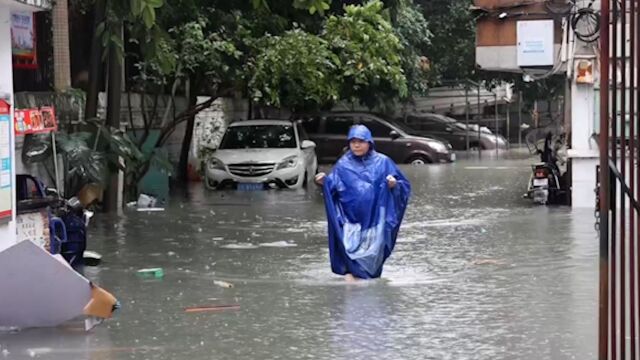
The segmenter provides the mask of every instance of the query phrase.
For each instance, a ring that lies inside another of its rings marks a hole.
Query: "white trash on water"
[[[258,247],[259,246],[249,243],[237,243],[235,244],[229,244],[220,246],[220,248],[227,249],[238,250],[242,250],[257,249]]]
[[[297,247],[297,244],[291,242],[283,241],[275,241],[277,242],[263,243],[259,244],[259,246],[264,247],[284,248],[287,247]]]
[[[233,288],[234,286],[234,285],[228,282],[219,280],[214,280],[214,285],[225,288]]]

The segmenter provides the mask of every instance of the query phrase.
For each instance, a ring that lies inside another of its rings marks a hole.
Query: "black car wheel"
[[[427,156],[423,155],[414,155],[408,159],[406,163],[408,164],[415,165],[422,165],[426,164],[431,163],[431,161]]]

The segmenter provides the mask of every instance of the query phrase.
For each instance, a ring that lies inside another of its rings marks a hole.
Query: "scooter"
[[[45,190],[48,196],[58,197],[60,206],[53,209],[56,216],[64,221],[65,240],[61,244],[61,254],[70,265],[77,271],[82,272],[84,265],[94,265],[95,260],[93,255],[88,260],[86,257],[87,228],[94,213],[86,209],[76,196],[69,199],[65,199],[59,195],[55,189],[49,188]]]
[[[548,133],[545,139],[544,146],[544,150],[540,150],[536,148],[541,157],[541,162],[532,165],[532,174],[529,181],[527,193],[523,196],[532,200],[535,204],[546,205],[550,203],[559,203],[565,197],[566,193],[562,185],[562,181],[555,150],[551,143],[552,138],[552,134]]]
[[[527,193],[527,197],[531,199],[536,203],[542,205],[546,205],[550,202],[555,203],[561,191],[560,182],[557,171],[547,163],[539,163],[532,166],[533,172],[529,183],[529,187]]]

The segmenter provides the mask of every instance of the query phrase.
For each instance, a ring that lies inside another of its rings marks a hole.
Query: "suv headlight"
[[[298,157],[299,156],[295,155],[286,158],[281,162],[278,164],[277,169],[278,170],[296,167],[298,163]]]
[[[439,141],[428,141],[428,145],[435,151],[439,153],[447,153],[450,151],[446,148],[448,147],[443,143]]]
[[[220,170],[224,171],[227,169],[226,168],[223,162],[220,160],[216,158],[211,158],[208,163],[208,168],[212,170]]]

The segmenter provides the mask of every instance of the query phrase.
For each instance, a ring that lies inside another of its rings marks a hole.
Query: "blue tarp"
[[[360,125],[352,127],[348,139],[356,138],[367,141],[372,145],[370,151],[362,157],[358,157],[350,151],[338,160],[331,173],[326,177],[323,188],[325,196],[325,203],[328,221],[331,268],[334,273],[342,275],[349,273],[356,277],[365,279],[380,277],[384,262],[392,252],[410,195],[411,188],[409,182],[390,158],[375,151],[371,134],[366,127]],[[389,174],[397,178],[397,184],[393,189],[389,189],[386,178]]]

